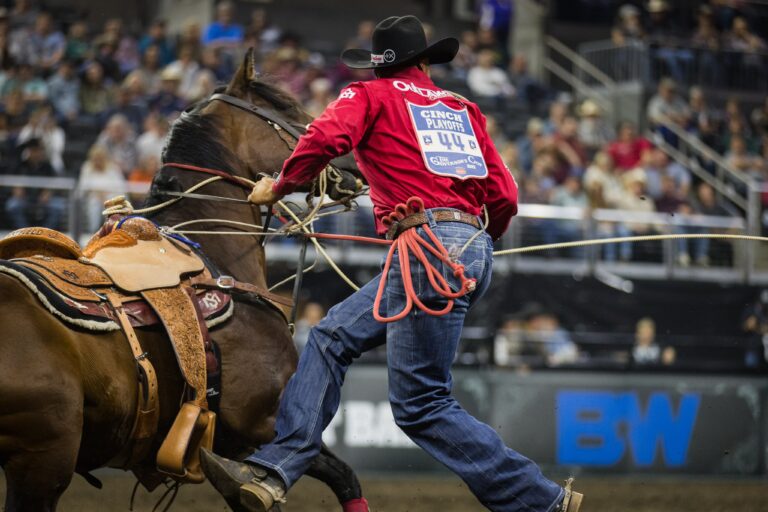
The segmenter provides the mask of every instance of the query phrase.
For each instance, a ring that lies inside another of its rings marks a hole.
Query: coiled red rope
[[[455,299],[473,291],[477,280],[465,277],[463,265],[454,261],[442,243],[426,223],[422,227],[429,240],[425,240],[415,228],[405,230],[392,243],[385,262],[374,303],[373,315],[377,321],[387,323],[394,322],[402,319],[410,313],[414,305],[427,314],[434,316],[444,316],[452,310]],[[388,273],[394,257],[397,251],[399,260],[406,297],[406,304],[402,311],[390,317],[382,316],[380,312],[381,301],[386,289]],[[418,296],[414,288],[411,270],[410,254],[423,266],[432,287],[440,295],[449,299],[445,307],[438,310],[427,307]],[[424,203],[419,197],[412,197],[404,204],[398,205],[393,213],[383,219],[383,223],[388,227],[410,215],[424,211]],[[452,270],[454,275],[462,283],[459,291],[453,292],[440,270],[433,265],[424,249],[440,260]]]

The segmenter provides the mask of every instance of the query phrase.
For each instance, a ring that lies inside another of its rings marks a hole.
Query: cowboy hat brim
[[[390,62],[383,61],[377,64],[372,62],[372,51],[361,49],[349,49],[344,51],[341,56],[342,62],[348,67],[355,69],[378,69],[391,67],[422,58],[427,58],[430,64],[440,64],[447,63],[453,60],[458,52],[459,48],[459,41],[455,38],[445,38],[429,46],[421,51],[414,51],[402,56],[398,56]]]

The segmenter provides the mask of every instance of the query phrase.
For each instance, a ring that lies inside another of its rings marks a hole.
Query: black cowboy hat
[[[458,52],[459,46],[458,40],[454,38],[446,38],[428,46],[424,29],[420,20],[416,16],[408,15],[403,17],[393,16],[382,21],[376,26],[372,36],[372,43],[373,51],[361,49],[348,49],[341,54],[341,61],[350,68],[359,69],[375,69],[397,66],[423,58],[429,59],[430,64],[438,64],[450,62]]]

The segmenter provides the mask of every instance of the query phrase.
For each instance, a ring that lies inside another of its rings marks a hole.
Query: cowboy
[[[475,104],[437,87],[429,78],[429,65],[451,62],[458,50],[458,40],[448,37],[428,47],[422,23],[415,16],[389,17],[374,28],[372,50],[350,49],[341,54],[342,61],[352,69],[373,69],[378,79],[350,84],[308,129],[276,180],[261,179],[248,199],[258,205],[270,204],[316,177],[332,159],[354,150],[357,162],[369,185],[379,233],[393,239],[409,228],[425,234],[427,227],[452,251],[475,286],[457,300],[445,316],[433,316],[414,310],[398,321],[385,323],[375,320],[373,306],[381,274],[334,308],[310,333],[295,375],[288,382],[278,411],[275,439],[239,464],[204,451],[204,468],[213,485],[230,501],[239,501],[246,510],[263,512],[270,509],[302,475],[319,452],[322,432],[338,410],[341,386],[348,368],[363,352],[387,344],[390,401],[396,424],[419,446],[458,475],[489,510],[500,511],[577,512],[582,496],[547,480],[533,462],[505,446],[496,431],[469,415],[451,395],[451,367],[467,311],[487,289],[491,276],[493,240],[501,237],[517,210],[517,186],[486,133],[484,118]],[[442,308],[447,300],[430,287],[427,274],[414,260],[403,269],[394,257],[381,309],[389,316],[402,311],[407,302],[402,272],[409,272],[422,303]],[[422,199],[425,211],[387,227],[381,220],[414,195]],[[489,222],[484,233],[479,217],[485,205]],[[443,276],[451,277],[445,265]],[[368,510],[364,501],[359,510]]]

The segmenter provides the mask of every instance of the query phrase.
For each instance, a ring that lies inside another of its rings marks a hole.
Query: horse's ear
[[[250,83],[258,79],[258,73],[256,69],[255,54],[254,48],[250,47],[246,52],[240,67],[234,76],[228,87],[229,92],[241,91],[245,92],[247,90]]]

